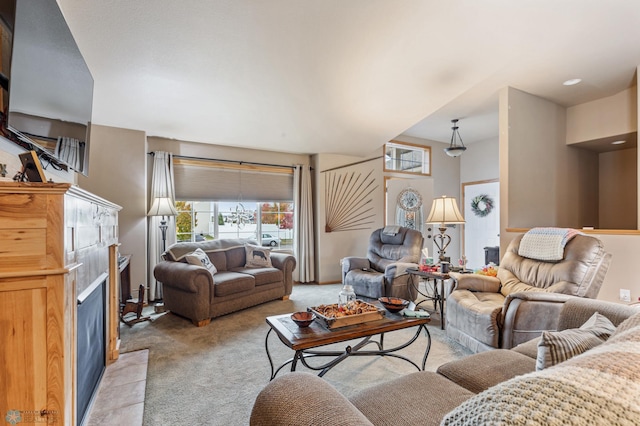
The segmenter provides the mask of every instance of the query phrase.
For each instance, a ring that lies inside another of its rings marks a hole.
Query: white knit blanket
[[[576,357],[544,370],[520,376],[492,387],[461,404],[443,419],[441,426],[512,425],[549,426],[582,425],[640,425],[640,326],[636,326],[618,335],[618,331],[606,342]],[[627,319],[637,324],[640,314]]]
[[[524,235],[519,245],[518,254],[523,257],[544,261],[558,261],[563,259],[564,255],[564,247],[572,238],[581,233],[580,231],[574,229],[568,228],[538,227],[540,228],[533,228]]]

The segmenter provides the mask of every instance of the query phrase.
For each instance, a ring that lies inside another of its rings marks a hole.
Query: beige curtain
[[[149,206],[151,206],[155,198],[160,197],[170,197],[175,206],[175,193],[173,169],[173,154],[168,152],[156,151],[153,157],[153,167]],[[149,291],[148,298],[149,301],[161,300],[163,298],[162,283],[156,281],[153,275],[153,270],[155,266],[160,260],[163,242],[161,232],[159,227],[162,217],[158,216],[148,216],[149,251],[148,262]],[[176,232],[175,217],[171,216],[164,216],[168,226],[166,237],[166,248],[176,242]]]
[[[294,250],[297,261],[298,282],[307,283],[315,281],[314,240],[313,209],[312,195],[311,172],[310,166],[296,165],[294,172],[294,227],[295,231]]]

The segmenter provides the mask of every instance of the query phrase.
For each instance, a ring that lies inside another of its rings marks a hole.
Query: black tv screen
[[[0,11],[2,15],[2,71],[8,81],[8,87],[5,93],[9,98],[4,100],[6,127],[20,142],[32,144],[48,155],[79,173],[88,175],[89,138],[93,96],[93,79],[56,0],[0,0]],[[5,51],[10,45],[10,55]]]

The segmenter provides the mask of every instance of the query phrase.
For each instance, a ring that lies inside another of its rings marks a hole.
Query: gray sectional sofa
[[[262,267],[247,267],[246,245],[256,246],[256,242],[249,239],[221,239],[201,242],[183,242],[172,245],[162,254],[163,260],[154,267],[154,277],[163,284],[163,301],[167,310],[189,319],[197,326],[207,325],[213,318],[269,301],[277,299],[287,299],[292,291],[292,273],[296,266],[296,260],[294,256],[285,253],[273,252],[266,247],[259,250],[265,252],[272,266]],[[213,275],[204,267],[188,263],[185,257],[199,248],[203,250],[217,271]]]
[[[640,309],[632,306],[581,298],[572,298],[562,306],[558,330],[574,330],[583,325],[597,312],[610,320],[613,333],[608,339],[583,353],[536,372],[536,358],[538,351],[538,338],[510,349],[497,349],[472,355],[440,366],[436,372],[418,372],[366,389],[347,399],[323,379],[306,372],[290,373],[276,378],[263,389],[255,401],[251,416],[251,425],[287,426],[300,425],[448,425],[521,424],[533,425],[566,424],[621,425],[640,424],[640,385]]]

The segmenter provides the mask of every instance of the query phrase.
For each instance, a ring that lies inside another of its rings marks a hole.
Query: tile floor
[[[86,426],[113,425],[141,426],[143,422],[144,405],[148,358],[148,350],[142,350],[121,354],[116,362],[107,367],[100,385],[97,395],[87,422]]]

